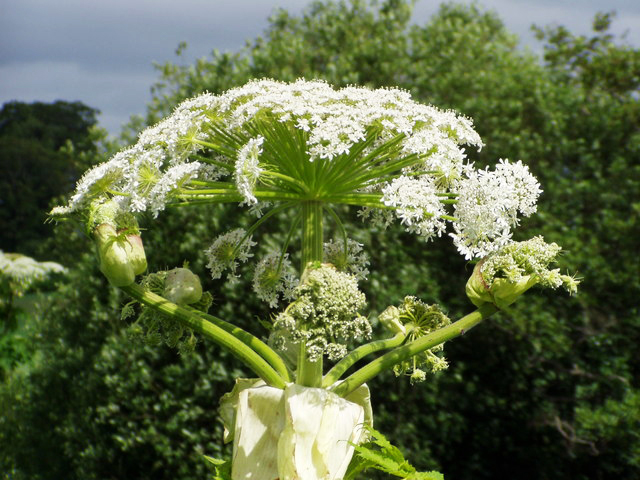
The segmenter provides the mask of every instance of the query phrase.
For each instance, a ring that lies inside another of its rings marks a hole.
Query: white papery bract
[[[396,215],[406,227],[409,232],[416,233],[424,238],[429,239],[435,236],[440,236],[446,227],[445,222],[439,217],[445,214],[444,206],[437,196],[437,192],[433,178],[425,176],[416,178],[403,176],[395,179],[382,190],[382,201],[387,206],[393,207]]]
[[[467,259],[485,256],[505,245],[511,241],[511,228],[518,224],[518,213],[528,216],[535,212],[538,197],[541,192],[538,182],[525,165],[520,162],[513,164],[502,160],[493,172],[488,170],[475,170],[469,165],[464,169],[465,178],[457,182],[455,189],[458,194],[455,212],[457,220],[454,224],[455,233],[451,234],[458,249]]]
[[[284,390],[268,386],[263,381],[255,379],[237,379],[233,390],[222,397],[220,404],[220,413],[225,426],[224,438],[225,442],[233,441],[231,480],[342,480],[354,453],[354,446],[366,441],[367,435],[365,426],[372,426],[373,422],[369,388],[364,384],[343,399],[326,389],[306,387],[294,384],[287,385]]]

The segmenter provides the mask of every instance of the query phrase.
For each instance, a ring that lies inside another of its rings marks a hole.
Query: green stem
[[[270,177],[277,178],[283,181],[296,186],[300,188],[303,193],[308,193],[308,189],[306,185],[302,182],[290,176],[286,175],[276,172],[264,170],[261,175],[265,177]]]
[[[498,310],[493,304],[486,304],[457,321],[445,327],[431,333],[412,342],[397,348],[379,357],[355,372],[342,382],[330,390],[343,398],[364,383],[370,380],[380,373],[413,356],[458,336],[466,332]]]
[[[123,291],[139,302],[159,312],[174,318],[183,325],[209,338],[222,347],[227,349],[235,356],[245,363],[248,367],[268,384],[275,387],[284,389],[285,381],[268,362],[241,340],[228,331],[203,318],[201,315],[172,303],[160,296],[148,291],[135,283],[125,287],[121,287]]]
[[[370,354],[378,351],[396,347],[401,345],[404,341],[406,337],[404,333],[397,333],[394,337],[386,339],[374,341],[356,348],[343,358],[324,376],[322,386],[325,388],[329,387],[341,378],[342,374],[357,362],[366,356]]]
[[[323,207],[321,202],[313,201],[307,201],[302,204],[302,250],[301,255],[302,259],[300,272],[301,278],[308,263],[316,261],[322,261],[323,253]],[[313,387],[320,387],[322,382],[323,364],[322,357],[313,362],[308,359],[305,343],[301,342],[298,357],[298,366],[296,383],[306,386]]]
[[[292,377],[290,371],[281,357],[265,343],[250,333],[224,320],[209,314],[199,311],[187,306],[186,309],[195,314],[207,320],[217,326],[230,333],[248,346],[268,362],[286,382],[292,382]]]

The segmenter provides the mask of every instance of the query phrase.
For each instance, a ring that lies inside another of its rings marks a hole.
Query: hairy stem
[[[209,314],[199,311],[187,306],[186,309],[194,313],[217,326],[230,333],[244,343],[268,362],[286,382],[292,382],[292,376],[283,359],[274,350],[261,340],[250,333],[224,320]]]

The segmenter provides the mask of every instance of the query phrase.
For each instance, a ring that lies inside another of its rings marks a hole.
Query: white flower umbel
[[[344,241],[335,241],[331,240],[323,244],[323,254],[324,262],[331,264],[338,270],[344,272],[354,275],[357,280],[366,280],[368,274],[369,258],[367,254],[363,249],[363,245],[354,240],[347,238],[346,251]]]
[[[262,152],[263,137],[251,138],[248,143],[239,150],[237,160],[235,164],[235,180],[238,190],[244,198],[244,203],[251,205],[257,204],[257,200],[253,192],[257,181],[263,170],[259,165],[259,157]]]
[[[538,183],[526,166],[519,162],[511,164],[503,159],[494,171],[484,170],[474,170],[470,164],[464,170],[465,177],[457,182],[456,189],[458,195],[455,207],[455,216],[457,220],[454,224],[455,233],[451,235],[458,250],[468,259],[485,256],[510,242],[512,228],[518,224],[518,213],[527,216],[535,212],[537,200],[541,191]]]
[[[291,383],[283,390],[267,386],[261,381],[239,378],[233,390],[222,398],[220,411],[225,425],[225,442],[233,439],[232,480],[342,480],[353,455],[354,446],[364,441],[366,436],[363,425],[372,425],[370,395],[366,385],[361,386],[344,399],[325,389],[305,387]]]
[[[8,283],[14,295],[21,296],[36,282],[45,279],[48,275],[56,273],[63,273],[67,271],[63,266],[55,262],[39,262],[30,257],[21,254],[13,253],[6,253],[0,250],[0,283]]]
[[[212,279],[216,279],[220,278],[225,270],[230,270],[229,277],[234,278],[238,262],[245,262],[254,255],[250,253],[250,248],[256,244],[249,237],[245,239],[246,231],[242,229],[234,229],[218,237],[205,252],[208,260],[207,267],[211,272]]]
[[[255,269],[253,280],[253,289],[261,300],[268,302],[271,308],[276,308],[280,299],[291,300],[293,297],[294,290],[298,283],[298,279],[292,271],[292,267],[287,254],[281,259],[281,252],[272,252],[258,262]]]
[[[437,195],[437,191],[433,178],[425,176],[415,178],[402,176],[391,181],[389,185],[385,186],[382,191],[382,202],[389,207],[394,207],[395,214],[406,227],[409,232],[415,233],[429,240],[435,236],[440,236],[446,228],[445,221],[439,217],[446,214],[444,207]]]

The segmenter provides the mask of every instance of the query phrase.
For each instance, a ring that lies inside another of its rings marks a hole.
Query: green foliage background
[[[507,32],[498,16],[479,7],[445,4],[427,24],[412,25],[410,2],[395,0],[372,2],[354,0],[348,3],[316,2],[297,18],[282,10],[272,16],[268,30],[238,53],[214,53],[190,65],[163,64],[146,117],[132,120],[122,139],[130,142],[139,128],[157,121],[183,99],[206,90],[217,93],[256,77],[323,78],[335,85],[401,86],[418,99],[471,116],[487,147],[469,155],[480,164],[494,164],[499,158],[524,159],[545,189],[537,215],[523,223],[518,240],[541,234],[565,247],[564,266],[584,277],[580,294],[572,299],[557,293],[533,291],[504,312],[446,346],[451,369],[411,388],[407,379],[384,375],[372,385],[376,424],[419,470],[440,469],[448,479],[615,479],[640,477],[640,362],[635,352],[640,338],[640,262],[637,251],[640,232],[640,52],[608,34],[610,15],[597,16],[591,37],[576,36],[561,27],[537,30],[545,49],[542,57],[518,48],[518,39]],[[99,275],[89,240],[69,225],[60,225],[51,239],[38,241],[40,253],[71,268],[47,308],[32,317],[29,332],[31,360],[16,369],[0,390],[0,469],[11,479],[206,479],[208,468],[201,455],[223,456],[222,428],[216,417],[217,400],[243,372],[225,353],[201,343],[194,354],[182,356],[165,347],[133,344],[118,314],[124,298]],[[369,229],[353,216],[350,231],[371,249],[372,273],[365,287],[372,311],[379,311],[409,294],[443,305],[452,319],[471,310],[463,292],[470,269],[444,238],[428,245],[395,228],[383,232]],[[151,270],[177,266],[186,260],[206,279],[201,253],[211,237],[248,219],[233,207],[212,207],[203,211],[173,210],[143,233]],[[269,310],[246,296],[248,282],[227,285],[207,279],[204,286],[214,294],[216,313],[259,334],[257,317],[266,318]],[[100,161],[110,148],[99,141],[82,162]]]

